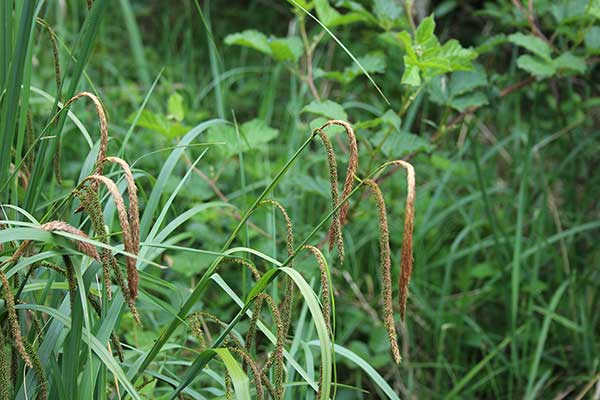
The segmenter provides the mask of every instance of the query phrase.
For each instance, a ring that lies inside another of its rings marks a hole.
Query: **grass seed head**
[[[328,329],[330,333],[332,333],[331,322],[331,292],[329,282],[329,275],[327,270],[326,261],[323,255],[320,250],[316,247],[311,245],[306,245],[302,248],[311,252],[317,260],[320,272],[320,276],[322,288],[323,306],[323,316]]]
[[[397,333],[395,327],[393,306],[392,293],[391,264],[391,255],[389,243],[389,232],[386,208],[382,192],[376,182],[370,179],[366,179],[362,182],[369,188],[375,199],[378,211],[378,220],[380,241],[379,245],[380,249],[380,258],[383,289],[383,301],[384,323],[387,330],[394,359],[398,364],[401,360],[400,350],[398,344]]]
[[[338,184],[337,163],[332,145],[327,135],[324,131],[319,129],[318,133],[326,150],[329,169],[330,186],[332,201],[332,208],[337,209],[334,214],[331,226],[329,232],[329,250],[332,251],[334,243],[336,243],[338,250],[340,261],[342,264],[345,257],[345,255],[340,217],[340,210],[338,209],[339,201]]]
[[[6,276],[1,270],[0,273],[0,278],[4,294],[5,306],[7,310],[9,326],[16,350],[29,368],[32,368],[32,363],[24,345],[23,339],[21,335],[20,326],[15,307],[15,302],[10,285]]]
[[[122,232],[125,251],[126,251],[132,254],[136,254],[134,247],[135,243],[132,238],[131,230],[129,222],[129,218],[126,210],[124,202],[119,190],[116,185],[111,179],[101,175],[92,175],[83,180],[85,181],[89,180],[99,182],[106,186],[114,201]],[[126,255],[127,277],[131,299],[135,300],[137,296],[139,278],[135,258]]]
[[[401,251],[401,272],[399,281],[400,293],[400,312],[403,321],[405,319],[407,299],[408,299],[408,287],[412,271],[413,261],[413,244],[414,212],[414,206],[416,195],[415,172],[413,166],[409,163],[403,160],[395,160],[392,164],[400,166],[406,170],[407,176],[407,193],[405,211],[404,227]]]
[[[228,349],[234,353],[238,354],[242,358],[243,362],[247,363],[252,371],[254,378],[256,393],[256,400],[264,400],[264,391],[262,383],[261,375],[260,370],[255,362],[250,355],[244,348],[236,347],[232,347]]]
[[[354,182],[354,175],[356,174],[358,167],[358,148],[356,138],[353,130],[350,124],[341,120],[330,120],[318,129],[322,130],[331,125],[337,125],[342,126],[345,130],[347,135],[349,147],[349,158],[342,195],[342,200],[346,198],[349,195],[353,188]],[[340,209],[340,222],[343,227],[349,207],[349,202],[345,202]]]
[[[45,231],[54,232],[59,231],[68,233],[82,237],[87,239],[89,238],[85,233],[63,221],[55,220],[56,221],[51,221],[40,226],[40,230],[41,229]],[[76,240],[77,246],[81,252],[98,261],[100,260],[98,253],[96,249],[93,245],[86,242],[80,240]]]

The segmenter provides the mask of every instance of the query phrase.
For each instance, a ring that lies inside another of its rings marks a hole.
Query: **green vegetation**
[[[267,0],[231,2],[107,0],[0,0],[0,399],[291,399],[594,398],[600,397],[600,201],[600,84],[600,2],[596,0],[484,2],[388,0],[337,1]]]

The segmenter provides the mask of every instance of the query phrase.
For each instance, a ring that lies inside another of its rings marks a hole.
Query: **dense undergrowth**
[[[103,0],[0,0],[0,286],[0,399],[175,398],[211,399],[592,398],[600,397],[599,194],[600,5],[597,0],[484,2],[341,1],[313,0],[227,2]]]

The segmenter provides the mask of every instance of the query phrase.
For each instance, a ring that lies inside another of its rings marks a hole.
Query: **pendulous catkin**
[[[109,249],[102,249],[100,255],[101,263],[103,267],[103,277],[108,296],[112,297],[110,288],[111,284],[109,271],[111,268],[114,272],[116,281],[119,286],[136,322],[141,326],[141,322],[134,301],[130,295],[130,291],[126,284],[122,273],[117,263],[116,259]],[[108,245],[108,236],[104,222],[104,217],[98,196],[98,194],[89,187],[84,186],[82,190],[76,192],[77,195],[81,202],[83,208],[90,217],[94,231],[95,231],[99,241]]]
[[[48,382],[45,374],[44,369],[40,360],[37,353],[31,344],[24,338],[24,346],[33,364],[33,369],[38,380],[39,393],[39,397],[43,400],[47,400],[47,392]]]
[[[69,256],[63,255],[63,261],[65,265],[65,270],[68,284],[70,305],[71,312],[73,312],[76,297],[77,289],[77,283],[73,264]]]
[[[284,336],[287,336],[291,319],[294,299],[294,285],[291,279],[287,278],[286,281],[286,285],[281,306],[281,316],[283,327]],[[286,241],[286,245],[288,256],[292,256],[294,252],[294,237],[292,223],[288,213],[280,203],[271,199],[267,199],[262,201],[259,205],[268,204],[272,205],[277,209],[278,209],[284,218],[286,225],[286,230],[287,234]],[[288,264],[291,269],[293,266],[291,262]]]
[[[25,363],[30,369],[33,366],[30,358],[26,350],[21,333],[17,313],[16,313],[14,297],[12,293],[10,285],[6,276],[1,270],[0,272],[0,278],[4,294],[5,306],[7,310],[9,325],[15,348]]]
[[[85,233],[63,221],[56,220],[44,224],[40,226],[40,229],[51,232],[60,231],[68,233],[82,237],[88,239],[88,237]],[[99,261],[99,257],[98,253],[96,249],[93,245],[83,241],[75,240],[77,244],[79,251],[98,261]]]
[[[331,294],[329,282],[329,276],[326,264],[326,260],[320,250],[316,247],[312,245],[304,245],[303,249],[310,251],[314,256],[317,260],[320,272],[320,276],[322,289],[323,305],[323,316],[328,329],[330,333],[332,333],[331,322]]]
[[[103,161],[106,156],[108,144],[108,122],[104,108],[101,102],[97,97],[97,96],[89,92],[80,92],[67,101],[64,105],[63,109],[67,108],[76,101],[83,97],[87,97],[94,103],[100,124],[100,146],[94,173],[101,176],[103,172]],[[92,189],[97,190],[98,182],[92,182]]]
[[[326,151],[329,170],[330,185],[332,201],[332,208],[336,210],[333,216],[332,223],[329,232],[329,250],[332,251],[334,243],[337,245],[340,263],[343,263],[345,256],[341,224],[340,217],[339,219],[340,211],[338,207],[339,203],[337,163],[332,145],[326,133],[319,129],[317,132],[322,141]]]
[[[255,300],[251,322],[246,337],[246,350],[249,352],[255,338],[256,326],[259,318],[263,303],[266,302],[271,312],[274,323],[276,327],[276,344],[274,352],[270,356],[263,370],[267,370],[272,365],[274,365],[274,374],[276,399],[281,399],[283,395],[284,369],[283,360],[283,351],[285,336],[284,328],[279,310],[271,296],[264,293],[260,293]]]
[[[84,183],[86,181],[98,182],[104,184],[113,198],[117,211],[118,218],[121,226],[125,251],[131,254],[136,254],[134,247],[135,243],[132,237],[128,214],[122,197],[116,185],[111,179],[101,175],[91,175],[84,179]],[[136,266],[136,262],[134,258],[126,255],[127,275],[130,295],[132,300],[136,299],[138,291],[138,286],[139,278]]]
[[[376,182],[370,179],[364,179],[363,184],[367,186],[373,195],[376,202],[379,216],[378,221],[380,237],[380,257],[383,291],[383,302],[384,324],[387,330],[394,359],[398,364],[401,360],[400,350],[398,344],[397,333],[395,327],[393,306],[392,293],[391,264],[391,258],[389,242],[389,232],[386,208],[382,192]]]
[[[353,188],[354,182],[354,175],[356,174],[358,167],[358,148],[356,138],[353,130],[350,124],[341,120],[330,120],[317,130],[323,130],[327,127],[333,125],[342,126],[345,130],[348,138],[349,150],[349,156],[344,185],[342,193],[342,200],[346,198],[349,195]],[[348,201],[340,207],[340,222],[343,227],[349,207]]]
[[[414,204],[416,196],[415,171],[411,164],[403,160],[395,160],[390,164],[399,166],[405,169],[407,174],[407,193],[405,210],[404,228],[401,251],[401,272],[399,281],[400,293],[400,311],[402,320],[404,321],[408,296],[408,287],[412,271],[413,259],[413,247],[414,211]]]
[[[256,400],[264,400],[264,392],[262,383],[261,374],[260,370],[250,355],[244,348],[236,347],[230,347],[229,350],[239,355],[245,363],[249,366],[252,371],[254,378],[256,393]]]
[[[11,382],[10,378],[11,374],[10,369],[10,360],[8,352],[8,348],[6,339],[0,327],[0,400],[11,400]]]

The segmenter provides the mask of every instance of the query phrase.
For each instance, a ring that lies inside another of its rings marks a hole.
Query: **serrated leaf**
[[[270,55],[272,51],[267,38],[263,33],[256,30],[246,30],[241,32],[232,34],[226,36],[224,42],[228,45],[237,45],[252,48],[265,54]]]
[[[330,5],[328,0],[315,0],[314,4],[318,17],[323,24],[329,27],[333,21],[342,15]]]
[[[472,71],[459,71],[452,73],[450,84],[450,92],[453,97],[466,93],[480,87],[484,87],[488,84],[486,75],[484,70],[482,68]]]
[[[551,61],[548,61],[528,55],[521,55],[517,60],[517,66],[533,75],[539,79],[550,77],[556,73],[556,69],[554,65]]]
[[[148,110],[143,110],[138,119],[137,126],[151,130],[171,139],[181,136],[189,131],[190,127],[180,124],[182,123],[169,121],[165,116],[153,113]],[[134,116],[130,116],[129,121],[132,122]]]
[[[339,104],[330,100],[326,100],[321,102],[313,101],[302,109],[303,114],[305,112],[321,116],[327,118],[331,119],[346,120],[348,119],[347,114],[342,106]]]
[[[526,49],[545,60],[551,60],[551,50],[548,44],[543,40],[531,34],[525,35],[519,32],[520,33],[511,34],[508,38],[509,41],[517,45]]]
[[[363,66],[364,71],[356,64],[346,68],[343,72],[339,71],[324,71],[320,69],[315,69],[314,74],[315,79],[320,78],[325,78],[339,82],[343,84],[347,84],[350,83],[359,76],[363,75],[365,71],[370,74],[385,72],[386,64],[385,58],[383,54],[378,52],[368,54],[362,57],[357,58],[358,62]]]
[[[464,95],[452,98],[450,105],[455,109],[460,112],[462,112],[469,108],[474,107],[479,107],[488,104],[488,99],[483,93],[479,92],[472,92]]]
[[[403,12],[402,8],[397,2],[390,0],[374,0],[373,11],[378,20],[380,26],[387,30],[392,28],[394,24],[401,16]]]
[[[382,146],[381,150],[385,156],[394,159],[400,158],[408,154],[424,151],[426,152],[432,150],[433,148],[429,141],[417,135],[406,132],[396,132],[389,136]]]
[[[409,65],[406,55],[404,58],[405,64],[405,70],[403,74],[401,79],[401,83],[404,84],[417,87],[421,85],[421,79],[419,73],[419,67],[416,65]]]
[[[584,38],[584,42],[586,49],[586,53],[589,55],[595,55],[600,54],[600,26],[592,26],[585,34]]]
[[[173,93],[168,99],[168,113],[167,118],[172,119],[180,123],[184,118],[184,101],[182,96],[178,93]]]
[[[271,54],[276,61],[291,61],[295,62],[302,56],[303,52],[303,45],[301,39],[295,36],[285,38],[274,38],[270,39],[269,44],[271,50]]]
[[[421,21],[415,32],[415,40],[417,44],[422,46],[427,47],[431,46],[433,41],[437,44],[437,39],[434,34],[435,28],[435,22],[432,14]]]
[[[558,58],[553,60],[554,67],[558,70],[567,70],[574,71],[578,73],[583,74],[586,70],[586,64],[584,59],[580,57],[576,56],[569,52],[562,53]]]
[[[254,119],[244,123],[239,126],[240,136],[239,143],[235,128],[230,126],[212,127],[207,134],[208,141],[225,142],[225,145],[215,147],[225,153],[226,156],[232,156],[238,154],[239,151],[246,152],[252,149],[264,149],[264,144],[271,141],[278,136],[279,131],[268,126],[264,120],[260,119]]]
[[[463,48],[457,40],[452,39],[446,42],[442,47],[437,57],[443,57],[448,59],[451,70],[446,72],[460,70],[472,70],[472,61],[477,58],[477,52],[471,49]]]

